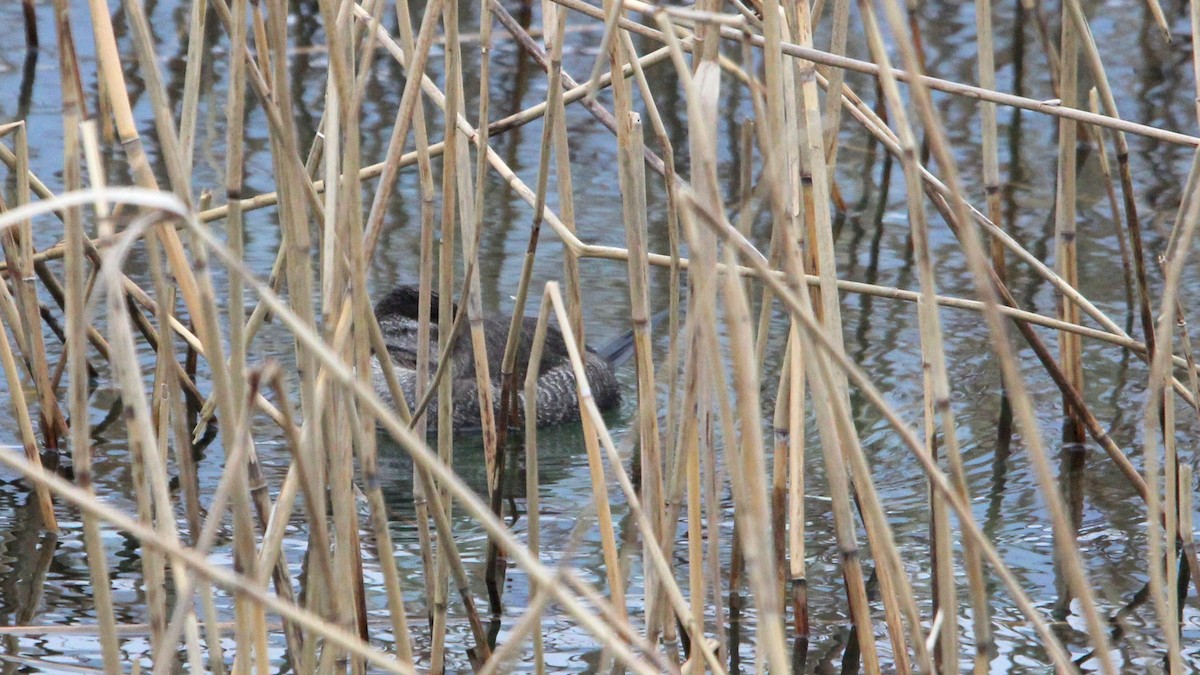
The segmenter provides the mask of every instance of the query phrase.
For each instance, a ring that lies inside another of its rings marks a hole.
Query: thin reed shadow
[[[1014,187],[1021,179],[1021,111],[1014,109],[1011,113],[1011,122],[1008,126],[1006,136],[1009,156],[1007,180],[1002,181],[999,186],[1004,229],[1011,233],[1016,231],[1019,208]],[[993,467],[993,485],[1003,485],[1003,475],[1011,448],[1013,433],[1013,411],[1006,387],[1001,383]],[[1023,5],[1016,3],[1014,12],[1011,53],[1012,57],[1013,87],[1015,92],[1023,92],[1024,88],[1026,49],[1026,11]],[[997,270],[1001,279],[1009,280],[1009,269],[1005,264],[1003,269]],[[1002,494],[992,502],[999,506]],[[989,522],[992,511],[989,505]]]
[[[9,535],[0,550],[10,562],[11,569],[4,577],[4,582],[0,587],[0,624],[7,625],[6,619],[11,613],[13,626],[23,626],[32,624],[42,607],[46,581],[58,544],[58,534],[42,527],[42,519],[35,500],[30,499],[15,510]],[[25,655],[18,635],[7,635],[4,640],[5,651],[12,656]],[[5,662],[4,674],[22,672],[15,661]]]
[[[1063,498],[1068,510],[1073,536],[1078,537],[1083,511],[1083,480],[1088,450],[1087,443],[1066,443],[1060,449],[1060,460],[1059,483]],[[1057,559],[1055,565],[1055,582],[1057,597],[1052,614],[1056,620],[1065,621],[1070,612],[1070,604],[1073,599],[1067,579],[1063,574]]]
[[[854,675],[860,672],[861,664],[861,649],[856,625],[851,624],[848,635],[845,649],[843,653],[840,671],[841,675]]]
[[[740,673],[741,657],[740,650],[742,634],[742,626],[741,621],[743,606],[743,601],[741,591],[741,581],[744,568],[744,558],[741,545],[738,538],[738,525],[735,520],[731,542],[731,558],[729,578],[729,595],[728,599],[729,621],[729,661],[731,673]]]
[[[875,208],[871,216],[873,230],[869,245],[868,262],[864,271],[867,282],[873,284],[878,282],[884,226],[883,217],[887,207],[892,169],[894,165],[894,158],[889,152],[883,155],[882,172],[879,184],[879,195],[875,202]],[[873,299],[865,294],[860,296],[859,319],[856,335],[859,348],[856,360],[862,362],[869,350],[875,347],[870,338]],[[875,143],[869,147],[870,156],[874,154]],[[864,210],[866,203],[865,198],[861,205]],[[864,189],[864,196],[870,192]]]
[[[988,490],[988,504],[982,526],[984,532],[989,538],[994,540],[1002,529],[1005,521],[1003,508],[1007,482],[1008,461],[1012,453],[1011,447],[1012,437],[1011,410],[1008,417],[1001,416],[1001,422],[1007,421],[1007,426],[1002,425],[998,426],[996,443],[992,457],[990,486]]]
[[[22,75],[19,88],[17,112],[16,119],[24,120],[28,118],[36,76],[39,53],[35,48],[26,52],[22,68]]]
[[[525,217],[518,215],[517,203],[505,193],[503,198],[497,196],[490,199],[491,208],[497,211],[495,218],[485,218],[485,226],[480,233],[480,251],[502,251],[516,223],[526,224]],[[520,110],[529,91],[531,79],[539,70],[534,59],[526,50],[522,49],[517,52],[514,75],[502,80],[499,87],[493,87],[503,92],[498,98],[507,102],[503,113],[512,114]],[[496,304],[501,300],[496,290],[501,287],[504,256],[479,255],[478,272],[481,285],[481,299],[485,306]],[[519,126],[505,134],[501,141],[504,146],[505,163],[516,170],[523,166],[521,155],[524,140],[523,127]],[[520,15],[516,17],[520,24],[527,27],[531,19],[529,3],[522,3]],[[493,172],[484,177],[476,177],[477,180],[497,180]],[[490,185],[506,190],[506,185],[501,181]],[[506,86],[505,82],[511,82],[511,86]],[[498,113],[501,107],[495,106]]]
[[[40,42],[37,24],[36,8],[34,0],[22,0],[23,18],[27,53],[32,53],[37,51]]]

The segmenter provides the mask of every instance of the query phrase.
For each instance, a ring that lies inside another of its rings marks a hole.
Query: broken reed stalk
[[[843,103],[842,97],[844,78],[844,71],[835,68],[830,71],[824,115],[827,127],[825,134],[825,158],[831,180],[834,180],[837,163],[837,154],[840,143],[839,134]],[[845,56],[849,29],[850,0],[835,0],[831,22],[830,53],[839,56]],[[813,24],[819,23],[819,9],[814,9]]]
[[[786,521],[789,525],[787,536],[788,592],[790,596],[794,634],[793,661],[798,661],[801,666],[806,663],[810,634],[810,627],[805,556],[805,535],[807,531],[804,502],[807,492],[805,485],[806,470],[805,465],[806,432],[805,415],[806,379],[804,369],[804,357],[799,328],[792,324],[789,328],[785,362],[787,370],[780,380],[781,398],[786,401],[786,414],[777,413],[776,437],[782,436],[776,446],[776,453],[785,452],[787,480]],[[782,463],[776,460],[777,471],[783,471]],[[787,389],[782,391],[786,381]],[[802,656],[796,659],[796,652]]]
[[[630,314],[634,344],[634,364],[637,375],[637,404],[638,464],[635,475],[640,476],[639,495],[651,514],[653,538],[643,539],[647,633],[649,639],[656,640],[660,631],[664,631],[669,640],[674,640],[675,628],[661,611],[660,581],[649,561],[649,547],[663,547],[666,533],[663,468],[658,423],[655,371],[651,349],[647,236],[648,227],[645,166],[644,132],[640,116],[633,110],[632,87],[629,80],[618,76],[633,53],[627,53],[623,41],[616,39],[616,30],[611,41],[605,45],[610,66],[615,115],[617,119],[617,145],[618,183],[622,199],[622,217],[629,254],[627,270],[629,280]],[[620,2],[611,2],[608,10],[618,17]],[[595,70],[591,80],[598,81]],[[703,639],[702,633],[693,637]],[[647,105],[654,106],[651,98]]]
[[[1005,214],[1002,205],[1002,184],[1000,174],[998,130],[996,104],[982,101],[980,108],[982,171],[988,219],[999,228],[1003,227]],[[995,48],[995,36],[993,28],[993,0],[975,0],[975,9],[979,83],[983,89],[996,89]],[[978,674],[986,671],[991,628],[985,614],[977,611],[973,616],[976,646],[973,670]],[[1007,283],[1008,276],[1005,249],[1000,239],[992,238],[990,242],[991,264],[1001,282]],[[1012,411],[1007,392],[1002,383],[999,395],[999,411],[996,427],[1002,432],[1012,429]],[[972,584],[972,605],[980,608],[979,586]]]
[[[983,139],[979,149],[983,156],[983,172],[984,196],[988,205],[988,219],[999,227],[1003,227],[1004,213],[1001,202],[1003,185],[1000,176],[1000,142],[997,137],[996,104],[986,100],[979,107],[979,124]],[[976,0],[976,37],[979,55],[979,86],[985,89],[996,89],[996,61],[995,32],[992,28],[992,0]],[[999,239],[990,239],[991,265],[1002,282],[1008,282],[1008,264],[1004,255],[1004,246]],[[1000,414],[995,425],[1006,436],[1004,430],[1013,429],[1013,406],[1009,403],[1007,391],[1001,385],[1000,396]],[[989,629],[978,614],[974,619],[977,638],[986,640]],[[980,671],[980,661],[985,655],[977,647],[974,669]]]
[[[1077,122],[1060,118],[1058,126],[1058,156],[1054,218],[1055,234],[1055,260],[1058,273],[1071,286],[1078,287],[1077,235]],[[1058,68],[1059,95],[1065,105],[1076,107],[1079,101],[1078,47],[1079,37],[1075,25],[1064,16],[1061,27]],[[1082,444],[1087,440],[1082,411],[1064,402],[1061,437],[1062,451],[1067,460],[1081,469],[1086,456]],[[1058,333],[1060,367],[1071,387],[1082,393],[1083,373],[1081,342],[1076,334]],[[1074,487],[1068,477],[1071,472],[1064,471],[1062,492],[1075,537],[1080,524],[1078,515],[1082,512],[1082,492]],[[1056,577],[1056,613],[1065,616],[1069,609],[1073,596],[1065,575],[1060,572]],[[1059,316],[1065,323],[1079,323],[1078,305],[1062,302],[1059,308]],[[1069,10],[1063,4],[1064,14]]]
[[[566,103],[584,96],[589,91],[586,83],[566,92],[561,76],[563,51],[565,47],[568,12],[549,0],[542,0],[543,33],[552,65],[546,70],[550,86],[544,106],[547,111],[554,110],[555,123],[551,125],[551,140],[554,150],[555,180],[564,230],[571,236],[576,236],[576,213],[569,147],[569,136],[566,123]],[[579,255],[572,247],[566,247],[563,258],[563,281],[567,306],[571,319],[571,326],[582,345],[585,340],[582,291],[579,273]],[[606,87],[616,82],[611,72],[602,73],[599,81]],[[504,21],[505,11],[494,12],[497,3],[489,2],[489,11],[495,13],[500,20]],[[620,77],[626,76],[623,70]]]
[[[679,328],[680,260],[679,254],[678,193],[679,182],[676,174],[673,145],[668,135],[639,55],[628,32],[620,31],[619,36],[626,52],[625,60],[631,68],[664,161],[664,184],[666,193],[667,233],[670,256],[668,321],[667,332],[669,336],[665,374],[668,392],[667,411],[678,411],[678,398],[679,360],[677,335]],[[667,467],[681,467],[678,448],[674,447],[676,415],[668,414],[666,433],[667,448],[663,454]],[[679,494],[679,471],[670,471],[664,487],[672,495]],[[666,514],[666,523],[673,522],[678,518],[678,508],[672,508]],[[610,73],[612,84],[620,81],[614,68]],[[667,537],[663,543],[670,550],[671,538]],[[718,620],[718,632],[724,621]],[[720,613],[718,600],[718,618]]]
[[[625,125],[618,162],[622,185],[626,242],[630,255],[628,268],[637,378],[639,473],[641,480],[638,493],[651,512],[654,540],[642,542],[644,547],[663,546],[668,526],[665,509],[663,468],[658,421],[657,391],[650,333],[649,286],[645,237],[648,230],[643,152],[643,128],[638,114],[628,109],[625,118]],[[658,581],[648,574],[646,579],[649,623],[648,631],[652,637],[661,629],[673,635],[674,628],[669,621],[662,626],[663,616],[655,613],[659,608]],[[614,67],[618,67],[622,59],[614,58]],[[648,558],[650,553],[644,552],[643,557]]]

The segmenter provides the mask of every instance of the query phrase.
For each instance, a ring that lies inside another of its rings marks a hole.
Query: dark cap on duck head
[[[387,317],[403,317],[415,320],[419,319],[419,286],[406,284],[396,286],[375,305],[375,315],[381,319]],[[436,322],[439,318],[438,305],[439,297],[436,291],[431,291],[430,322]],[[452,304],[452,312],[457,313],[457,306]]]

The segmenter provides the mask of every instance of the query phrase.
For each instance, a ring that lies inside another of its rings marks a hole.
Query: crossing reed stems
[[[1156,282],[1142,260],[1156,242],[1139,224],[1128,133],[1151,143],[1197,148],[1196,136],[1119,117],[1108,74],[1079,2],[1066,0],[1059,42],[1036,6],[1058,102],[998,92],[991,2],[976,1],[977,86],[923,76],[922,16],[911,3],[796,2],[658,7],[635,0],[543,0],[539,35],[497,2],[425,4],[417,31],[407,1],[398,0],[394,38],[386,2],[315,2],[325,53],[316,96],[296,74],[294,7],[280,0],[195,2],[177,16],[187,42],[182,95],[169,88],[152,7],[125,5],[116,25],[106,0],[88,0],[97,56],[98,123],[85,122],[84,95],[94,84],[76,63],[66,2],[55,3],[64,144],[63,171],[32,164],[24,125],[0,125],[13,202],[0,215],[6,284],[0,284],[0,356],[22,451],[0,453],[0,464],[26,477],[45,527],[79,510],[103,666],[110,672],[145,666],[117,624],[106,539],[115,528],[135,544],[151,668],[269,673],[283,657],[298,672],[450,670],[465,658],[477,672],[501,672],[523,658],[539,673],[562,665],[556,631],[568,625],[593,643],[603,668],[638,673],[732,672],[747,664],[777,672],[808,668],[807,650],[830,633],[808,590],[832,591],[841,620],[854,629],[842,666],[874,671],[990,670],[997,607],[1020,613],[1047,665],[1071,673],[1069,650],[1086,641],[1094,668],[1113,673],[1121,655],[1078,515],[1051,466],[1025,376],[1039,363],[1061,395],[1074,444],[1094,439],[1147,523],[1148,590],[1169,670],[1186,668],[1177,616],[1188,596],[1175,558],[1200,575],[1191,528],[1192,462],[1179,460],[1177,402],[1195,407],[1200,382],[1187,329],[1187,266],[1200,206],[1192,171]],[[1061,584],[1057,610],[1081,617],[1079,636],[1056,632],[992,533],[976,521],[968,469],[975,447],[955,403],[948,307],[980,315],[1007,395],[1026,451],[1007,460],[1025,463],[1052,528]],[[878,147],[901,161],[906,201],[884,198],[878,210],[902,209],[918,290],[858,281],[837,237],[846,202],[836,179],[859,152],[854,133]],[[586,484],[567,543],[547,537],[546,452],[552,437],[514,419],[536,420],[537,368],[516,363],[530,295],[541,300],[531,362],[539,363],[554,317],[575,376]],[[1047,264],[1005,220],[996,117],[1000,106],[1044,114],[1059,131],[1055,263]],[[405,169],[416,166],[421,238],[396,275],[417,277],[417,344],[428,345],[437,320],[438,352],[416,358],[416,400],[406,400],[370,299]],[[637,401],[624,450],[617,427],[599,413],[583,367],[592,292],[580,276],[584,258],[627,281]],[[915,428],[847,351],[842,313],[851,294],[914,304],[923,400]],[[1073,133],[1095,145],[1121,248],[1145,339],[1134,339],[1080,285],[1090,246]],[[1085,397],[1086,346],[1104,342],[1150,363],[1140,458]],[[470,340],[487,484],[473,490],[455,468],[453,355]],[[983,210],[970,203],[932,91],[979,102]],[[582,149],[576,124],[593,125],[615,158],[605,188],[620,196],[621,223],[600,231],[572,176]],[[897,529],[873,441],[885,436],[927,484],[928,533]],[[493,21],[508,33],[521,66],[545,69],[545,98],[493,122],[501,60],[492,61]],[[117,392],[123,453],[93,458],[89,376]],[[518,274],[486,290],[489,235],[518,222],[525,247]],[[372,93],[385,66],[403,71],[380,158],[368,157]],[[395,514],[380,445],[386,435],[412,460],[412,516]],[[515,297],[503,362],[488,362],[484,302]],[[496,151],[500,135],[541,119],[537,168]],[[1008,266],[1060,300],[1057,316],[1018,306]],[[99,465],[129,479],[130,514],[95,493]],[[263,137],[273,193],[247,194],[255,133]],[[62,435],[71,444],[74,486],[38,463]],[[201,194],[206,135],[217,137],[218,207]],[[278,227],[278,244],[259,265],[250,248],[260,221]],[[887,115],[862,102],[852,72],[878,80]],[[570,74],[577,38],[598,49],[582,84]],[[495,186],[533,211],[500,223]],[[477,72],[459,23],[473,10],[479,19]],[[665,361],[649,320],[663,304],[670,313]],[[933,551],[930,581],[913,574],[913,540]],[[64,242],[35,250],[35,235],[56,214]],[[551,247],[562,251],[561,283],[539,284]],[[967,267],[972,285],[946,290],[945,260]],[[45,298],[66,309],[63,348],[42,338],[60,314]],[[259,362],[265,336],[283,335],[281,362]],[[524,457],[524,506],[503,477]],[[594,582],[573,557],[586,539],[594,542]],[[1038,360],[1026,363],[1007,337],[1013,321]],[[1086,111],[1078,96],[1078,65],[1097,83]],[[305,130],[294,110],[316,98],[320,122]],[[813,523],[812,498],[828,499],[829,533]],[[832,542],[833,565],[809,564],[821,536]],[[465,82],[479,75],[478,117],[472,121]],[[488,539],[484,572],[464,528]],[[201,110],[222,110],[222,134],[205,130]],[[106,186],[123,163],[139,189]],[[122,153],[110,158],[100,127],[115,129]],[[439,426],[432,439],[425,411],[436,390]],[[203,458],[196,436],[208,428],[220,439]],[[932,204],[955,237],[944,239],[926,213]],[[487,588],[493,623],[480,618],[480,576]],[[880,418],[884,433],[866,436],[864,411]],[[422,623],[405,615],[414,594],[427,612]],[[857,33],[865,38],[871,60],[851,58]],[[225,80],[217,97],[202,84],[218,72]],[[1057,332],[1058,355],[1034,325]],[[519,577],[527,580],[526,594],[502,592]]]

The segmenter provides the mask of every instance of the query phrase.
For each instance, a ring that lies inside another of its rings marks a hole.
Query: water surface
[[[976,517],[1038,606],[1049,614],[1057,599],[1050,523],[1019,435],[1007,449],[997,444],[999,374],[978,315],[943,309],[953,398]],[[1128,673],[1157,668],[1165,647],[1152,610],[1134,602],[1147,580],[1144,509],[1115,467],[1094,447],[1086,448],[1080,546],[1105,616],[1121,614],[1127,628],[1113,655]],[[16,476],[0,471],[0,625],[88,625],[95,621],[78,512],[59,506],[60,535],[39,533],[27,489]],[[1121,113],[1143,123],[1196,134],[1185,1],[1163,3],[1176,40],[1164,43],[1140,0],[1106,0],[1089,9]],[[839,273],[845,278],[916,290],[901,175],[846,115],[836,177],[849,209],[836,222]],[[30,130],[32,170],[55,191],[61,190],[62,142],[57,58],[50,5],[38,6],[43,46],[31,66],[23,63],[19,2],[1,4],[0,64],[0,123],[24,118]],[[999,110],[1005,226],[1033,253],[1052,265],[1057,123],[1041,114]],[[848,294],[842,302],[847,348],[907,419],[920,427],[921,368],[915,306],[901,302]],[[926,617],[930,616],[927,498],[922,472],[878,413],[856,397],[854,412],[879,491]],[[809,670],[839,668],[849,629],[822,463],[814,433],[807,462],[807,564],[813,631]],[[615,139],[581,107],[567,110],[580,237],[590,243],[623,246]],[[1098,306],[1132,332],[1114,226],[1093,153],[1081,165],[1079,212],[1080,289]],[[541,435],[542,537],[547,562],[557,562],[576,522],[590,517],[591,486],[579,430],[566,428]],[[1147,368],[1137,358],[1110,345],[1085,341],[1086,399],[1115,441],[1141,466],[1140,433]],[[479,272],[487,311],[510,311],[532,211],[491,172]],[[1131,159],[1150,256],[1164,251],[1190,157],[1185,148],[1131,136]],[[204,80],[195,154],[194,188],[222,195],[228,43],[216,27],[206,35]],[[973,3],[925,2],[919,16],[931,74],[957,81],[976,82]],[[1011,3],[1000,3],[996,16],[998,87],[1037,99],[1054,98],[1033,22]],[[368,277],[377,296],[397,282],[416,281],[420,218],[416,171],[404,172]],[[319,17],[313,2],[293,3],[290,24],[295,115],[306,144],[320,119],[327,63]],[[381,450],[395,546],[411,615],[423,615],[422,580],[411,494],[411,462],[386,441]],[[626,330],[628,294],[624,262],[585,260],[581,265],[588,337],[597,344]],[[498,29],[491,62],[491,117],[496,120],[546,98],[546,76]],[[401,69],[381,53],[368,85],[362,116],[363,156],[371,162],[383,157],[404,82]],[[1030,628],[999,588],[991,605],[997,645],[993,671],[1046,671],[1046,658]],[[939,94],[936,98],[954,146],[966,189],[978,206],[983,204],[978,103]],[[104,530],[119,623],[145,623],[138,542],[120,532]],[[147,3],[167,88],[176,101],[182,88],[189,4],[175,0]],[[96,488],[108,502],[132,510],[127,441],[120,421],[95,434]],[[99,665],[99,643],[87,636],[50,634],[6,638],[0,651],[54,662]],[[560,615],[550,613],[543,631],[556,671],[592,671],[600,660],[594,640]],[[253,103],[246,114],[246,193],[273,190],[265,117]],[[535,184],[542,126],[537,122],[492,138],[493,147],[528,185]],[[738,124],[752,112],[745,94],[726,80],[718,136],[723,176],[738,176]],[[1054,385],[1026,348],[1020,352],[1045,438],[1056,448],[1062,405]],[[686,106],[669,65],[647,71],[674,147],[686,148]],[[939,290],[969,296],[972,288],[957,242],[940,222],[932,234]],[[273,210],[251,212],[246,219],[247,262],[259,275],[268,273],[280,242]],[[599,23],[574,15],[563,68],[582,80],[596,56]],[[86,1],[72,0],[70,10],[90,112],[96,108],[95,58]],[[1010,284],[1024,308],[1052,315],[1057,296],[1024,266],[1010,265]],[[485,538],[479,527],[460,515],[454,532],[481,601]],[[570,558],[586,579],[603,584],[599,536],[593,526]],[[376,640],[387,642],[383,580],[373,558],[365,570]],[[249,348],[252,362],[286,358],[292,347],[286,333],[269,325]],[[650,177],[650,248],[668,251],[661,179]],[[539,285],[561,276],[561,245],[544,231],[534,274]],[[119,404],[109,373],[103,371],[91,399],[91,423],[100,424]],[[154,152],[151,107],[140,77],[126,73],[140,128]],[[264,440],[258,447],[269,484],[276,490],[289,462],[285,448]],[[1200,669],[1200,613],[1190,604],[1183,613],[1184,658]],[[510,629],[529,596],[526,577],[510,568],[504,629]],[[477,44],[464,37],[467,111],[478,110]],[[459,443],[456,466],[478,490],[482,488],[480,447]],[[1076,659],[1086,656],[1088,644],[1079,615],[1070,614],[1059,631]],[[224,459],[217,442],[200,465],[202,494],[212,494]],[[1196,416],[1180,413],[1180,450],[1186,462],[1195,458]],[[298,515],[284,548],[298,570],[306,538]],[[105,155],[111,183],[130,182],[122,153],[114,146]],[[609,423],[626,450],[633,394]],[[779,365],[786,322],[777,313],[767,367]],[[146,658],[150,643],[144,635],[122,641],[127,660]],[[57,223],[43,219],[35,230],[39,248],[62,238]],[[457,606],[451,607],[451,646],[470,642]],[[628,531],[627,510],[615,484],[609,487],[619,527]],[[666,307],[665,273],[654,272],[654,308]],[[853,74],[847,82],[868,101],[874,101],[874,84]],[[0,414],[0,442],[19,442],[15,422]],[[477,6],[463,5],[463,31],[478,30]],[[120,13],[115,22],[123,55],[134,53]],[[1200,289],[1193,266],[1185,275],[1184,302]],[[141,257],[133,256],[127,271],[136,280],[148,282]],[[851,32],[850,55],[867,57],[861,33]],[[640,554],[630,549],[631,584],[640,585]],[[443,50],[435,45],[429,71],[440,81]],[[773,386],[765,388],[764,421],[770,417]],[[268,422],[258,421],[261,439],[273,439]],[[0,410],[10,410],[8,392],[0,389]],[[427,649],[428,633],[417,629],[420,650]],[[232,562],[226,546],[211,558]],[[466,668],[462,654],[454,653],[452,666]],[[632,393],[632,369],[620,374]],[[52,360],[60,354],[57,342],[49,338]],[[635,40],[642,53],[654,46]],[[523,517],[513,529],[524,536]]]

